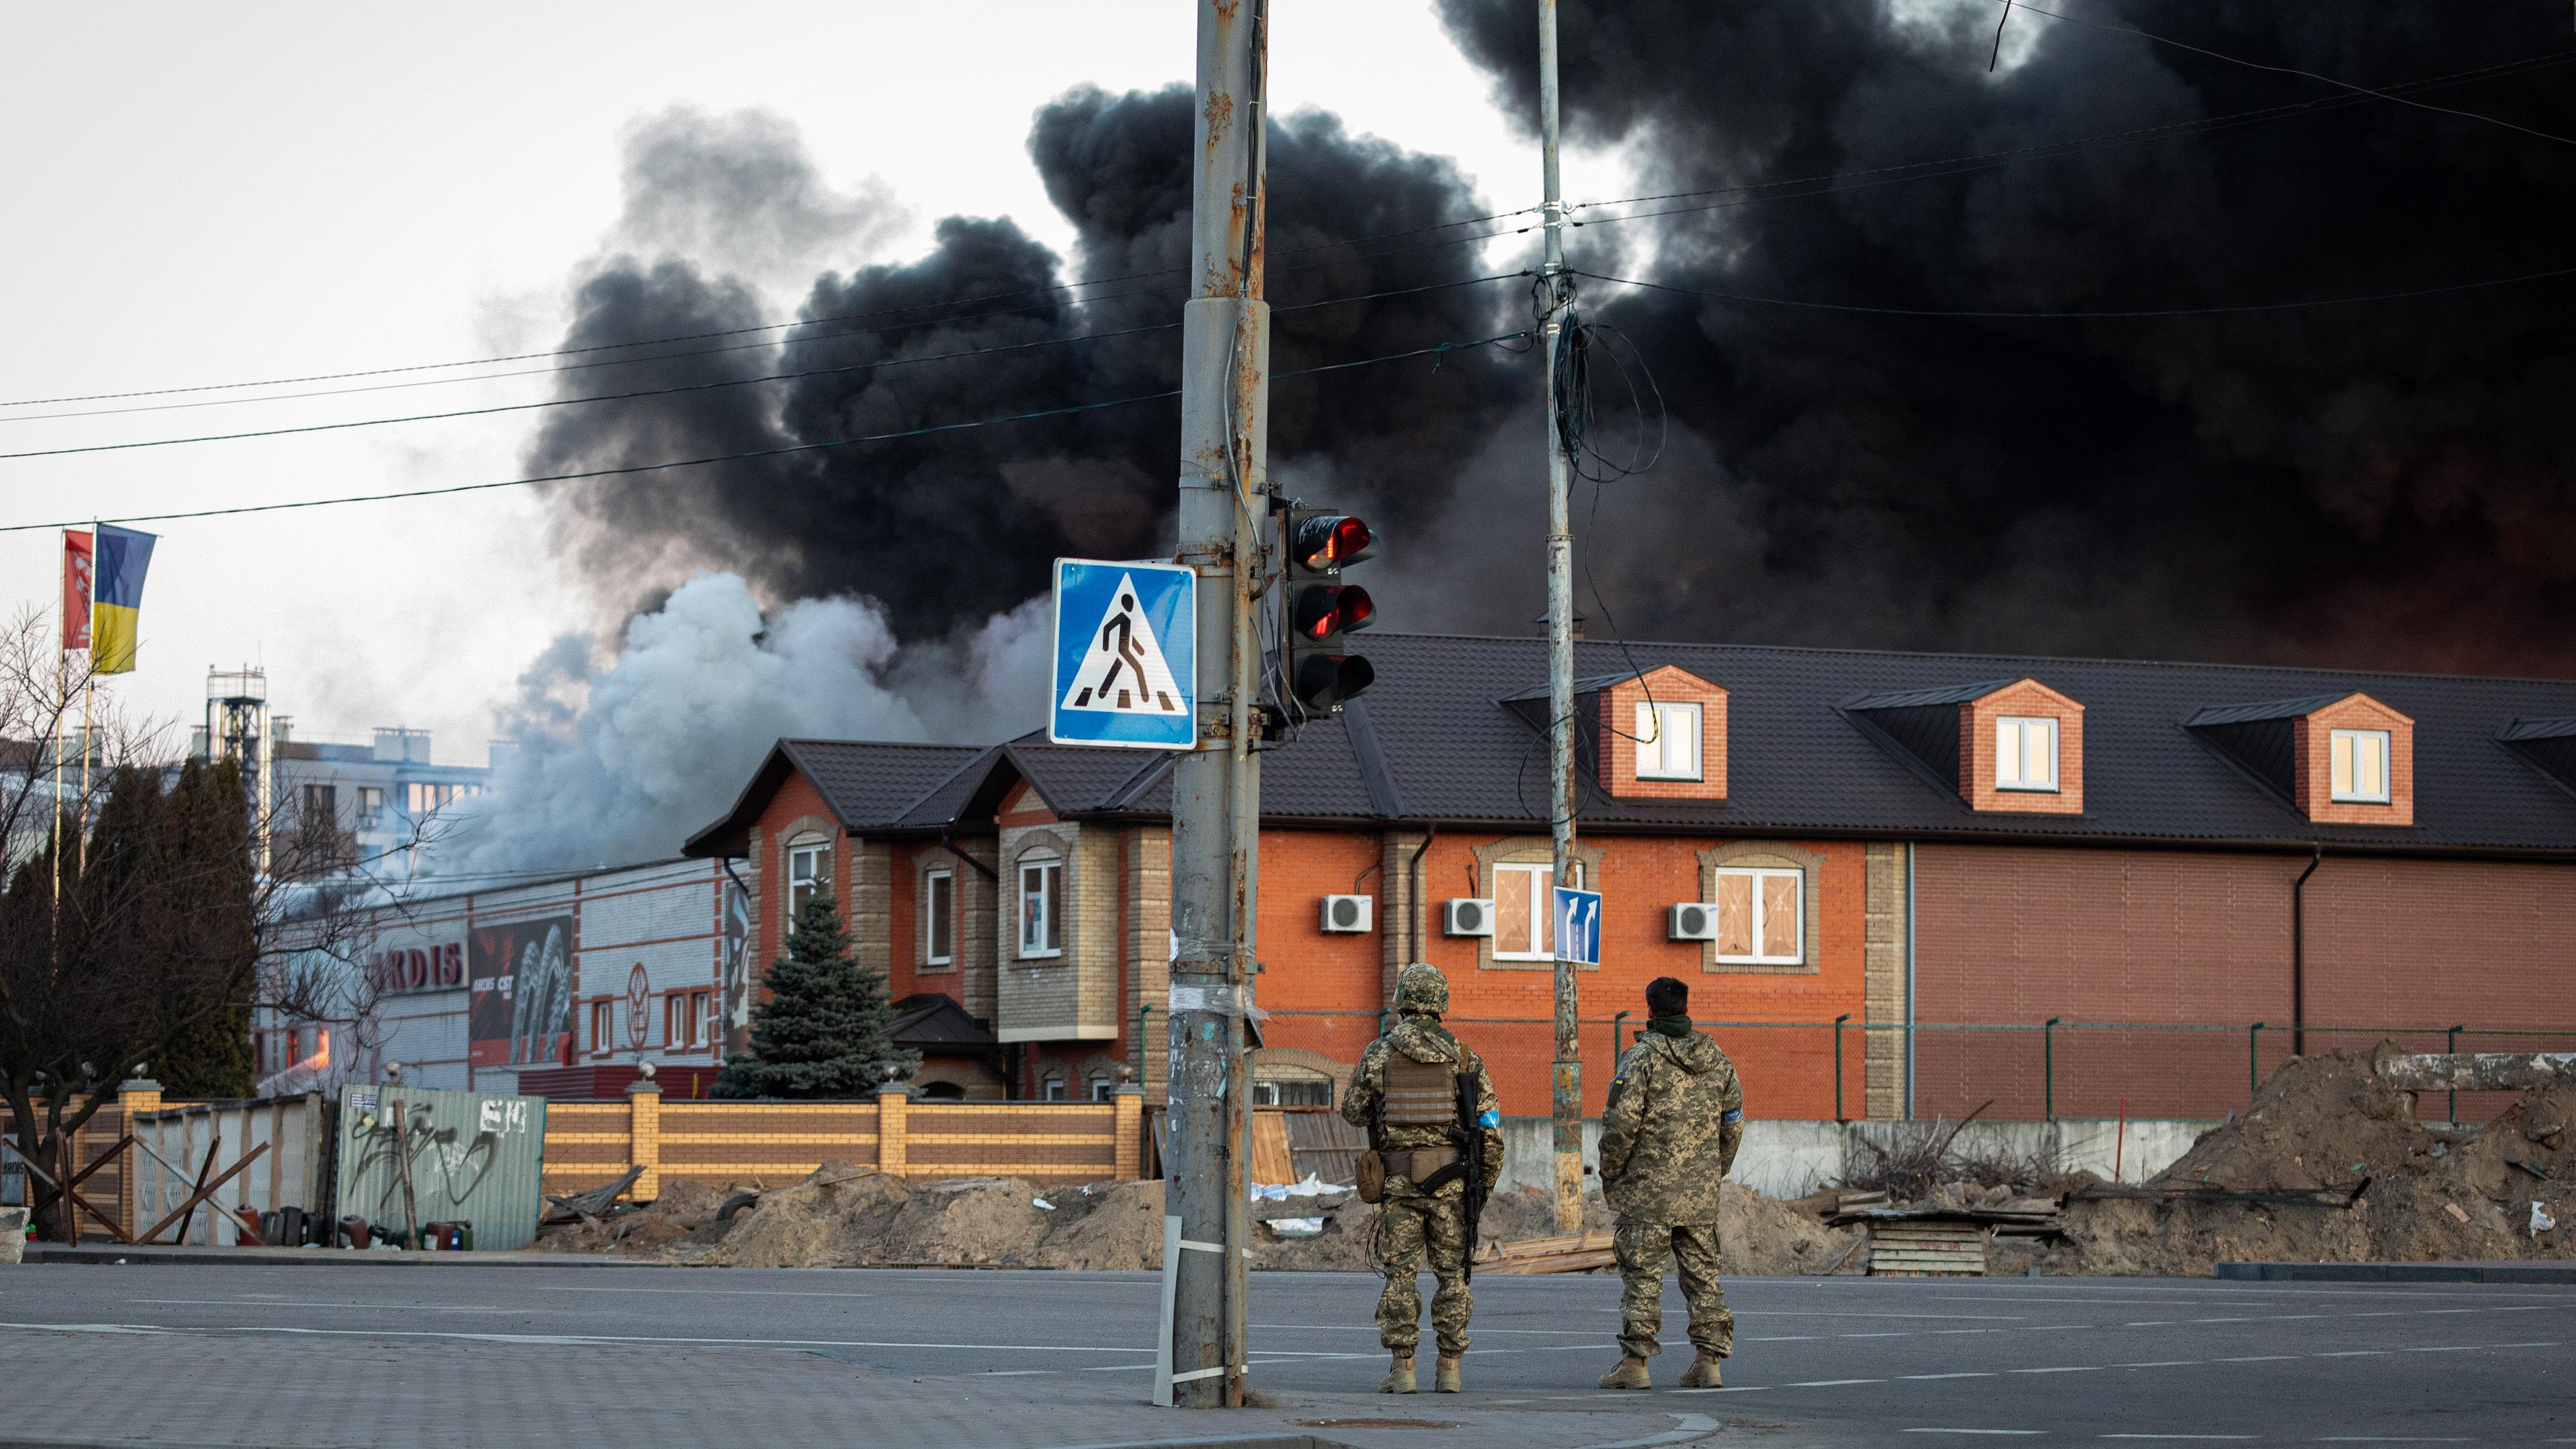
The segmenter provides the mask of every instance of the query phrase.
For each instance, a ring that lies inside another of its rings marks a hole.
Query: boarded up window
[[[1803,872],[1793,869],[1721,868],[1715,873],[1714,890],[1718,919],[1716,954],[1718,961],[1767,964],[1797,964],[1803,962]]]
[[[1493,955],[1498,959],[1552,960],[1552,866],[1497,865],[1494,874],[1495,911]]]

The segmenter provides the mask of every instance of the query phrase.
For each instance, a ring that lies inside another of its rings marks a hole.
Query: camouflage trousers
[[[1378,1265],[1386,1280],[1375,1315],[1383,1346],[1396,1355],[1411,1356],[1419,1343],[1422,1306],[1417,1278],[1427,1254],[1438,1284],[1431,1307],[1431,1322],[1441,1356],[1455,1357],[1464,1352],[1470,1341],[1466,1332],[1472,1312],[1472,1296],[1465,1274],[1466,1243],[1462,1196],[1389,1195],[1379,1207],[1374,1248]]]
[[[1656,1224],[1624,1219],[1615,1224],[1613,1249],[1623,1279],[1621,1348],[1626,1355],[1648,1358],[1660,1352],[1658,1334],[1663,1320],[1661,1294],[1667,1256],[1675,1259],[1688,1314],[1688,1339],[1697,1348],[1721,1357],[1731,1356],[1734,1326],[1719,1279],[1720,1251],[1717,1224]]]

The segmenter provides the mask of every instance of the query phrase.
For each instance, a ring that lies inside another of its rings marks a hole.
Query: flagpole
[[[82,829],[80,833],[79,850],[81,870],[86,873],[86,818],[91,786],[90,774],[91,740],[95,686],[98,672],[96,657],[96,613],[100,543],[103,533],[102,523],[94,520],[91,534],[92,544],[88,611],[91,625],[88,665],[85,676],[83,726],[81,737],[83,756],[82,781]]]
[[[58,957],[59,898],[61,883],[61,840],[63,771],[61,730],[63,697],[68,688],[68,619],[64,591],[57,586],[57,691],[52,707],[56,716],[52,724],[53,786],[51,795],[53,878],[53,907],[56,950]],[[70,557],[69,529],[64,529],[61,541],[62,560],[66,565]]]

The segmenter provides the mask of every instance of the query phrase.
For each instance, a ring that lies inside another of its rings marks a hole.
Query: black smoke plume
[[[1193,96],[1177,86],[1150,94],[1076,90],[1039,111],[1028,147],[1051,199],[1078,230],[1069,265],[1006,219],[946,218],[928,256],[816,278],[783,345],[617,367],[615,391],[825,368],[828,375],[564,410],[537,437],[528,462],[543,473],[780,448],[1160,393],[1179,386],[1177,328],[900,367],[884,363],[1177,322],[1187,258]],[[1015,607],[1046,588],[1048,560],[1059,555],[1136,557],[1168,552],[1178,464],[1178,402],[1163,400],[908,440],[822,449],[563,487],[559,525],[592,575],[631,595],[691,565],[736,569],[772,600],[853,593],[879,599],[902,638],[941,637]],[[1490,336],[1526,312],[1526,284],[1505,282],[1298,310],[1299,305],[1479,276],[1473,248],[1418,245],[1450,233],[1421,231],[1488,211],[1450,164],[1346,133],[1331,115],[1303,112],[1274,124],[1267,177],[1274,373]],[[1526,393],[1530,374],[1507,357],[1470,353],[1279,382],[1274,389],[1270,465],[1290,491],[1367,507],[1391,529],[1428,529],[1446,508],[1453,479]],[[762,321],[753,291],[684,257],[643,254],[608,260],[580,286],[570,347],[745,327]],[[683,189],[692,183],[663,134],[661,160],[642,183]],[[740,127],[712,186],[731,195],[742,177]],[[1360,247],[1334,243],[1389,232],[1406,236]],[[801,164],[764,168],[807,187]]]
[[[1673,411],[1676,442],[1653,475],[1607,486],[1591,541],[1595,575],[1622,631],[1639,635],[2559,673],[2576,667],[2576,428],[2568,338],[2576,278],[2361,306],[2149,320],[2036,321],[1898,317],[1737,304],[1584,283],[1588,313],[1635,339]],[[2048,15],[1980,0],[1625,0],[1563,7],[1563,98],[1569,140],[1643,158],[1647,191],[1716,193],[1577,215],[1713,207],[1576,232],[1579,266],[1683,287],[1871,307],[2060,311],[2233,305],[2416,290],[2566,267],[2576,147],[2204,56],[2102,26],[2130,27],[2240,58],[2380,87],[2571,50],[2565,7],[2059,0]],[[1440,0],[1445,22],[1513,117],[1535,117],[1536,30],[1527,0]],[[2409,94],[2564,136],[2576,135],[2569,65],[2552,64]],[[1927,179],[1886,172],[1752,193],[1723,191],[2306,104],[2261,121],[2189,127]],[[1484,613],[1497,626],[1527,618],[1524,593]]]

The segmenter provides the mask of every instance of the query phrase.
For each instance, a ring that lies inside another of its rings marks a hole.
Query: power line
[[[2367,97],[2373,97],[2424,110],[2470,119],[2564,145],[2576,146],[2576,140],[2486,115],[2407,99],[2391,91],[2362,86],[2308,70],[2248,60],[2125,25],[2112,24],[2044,10],[2026,0],[2019,0],[2020,9],[2049,18],[2102,31],[2132,35],[2174,48],[2185,50],[2246,68],[2307,78]]]
[[[236,390],[498,364],[664,345],[864,320],[895,314],[1047,294],[1183,274],[1186,267],[1170,267],[1003,292],[982,294],[823,317],[659,337],[437,363],[390,366],[259,380],[0,401],[0,409],[201,392]],[[1334,239],[1271,253],[1275,258],[1486,223],[1534,211],[1534,206],[1516,210],[1353,238]],[[1049,302],[1023,308],[1005,309],[962,317],[923,318],[884,327],[789,340],[800,344],[836,338],[946,324],[1051,307],[1059,303]],[[1149,293],[1138,291],[1098,297],[1063,299],[1085,305]],[[582,366],[601,366],[663,359],[612,359]],[[1284,274],[1328,263],[1311,263],[1271,269]],[[571,369],[534,369],[523,372],[487,376],[520,376]],[[743,346],[777,346],[775,339]],[[706,352],[740,350],[721,347]],[[433,382],[480,379],[437,379]],[[664,356],[693,356],[698,352]]]
[[[115,517],[101,521],[126,523],[159,522],[459,494],[545,483],[630,475],[793,454],[964,431],[1012,423],[1072,415],[1178,397],[1179,388],[1151,393],[964,422],[928,426],[821,442],[793,444],[720,455],[467,484],[318,499]],[[1525,329],[1467,342],[1447,343],[1391,354],[1273,374],[1273,381],[1382,363],[1469,350],[1527,338],[1532,335]],[[97,515],[79,519],[0,526],[0,534],[83,526]]]
[[[2520,275],[2386,293],[2267,303],[2181,308],[2079,310],[1936,309],[1891,307],[1823,302],[1693,288],[1580,271],[1574,274],[1603,282],[1735,303],[1879,315],[2000,319],[2131,319],[2260,313],[2387,302],[2528,283],[2576,275],[2576,266]]]
[[[133,441],[0,453],[0,461],[316,433],[424,421],[442,420],[688,393],[982,356],[1078,342],[1104,340],[1174,330],[1181,324],[1167,323],[1101,332],[1069,335],[939,354],[898,358],[608,394],[543,400],[402,416],[280,427],[223,434]],[[1276,314],[1475,285],[1527,275],[1520,271],[1328,299],[1273,310]]]
[[[2288,103],[2192,120],[2118,130],[2065,140],[1956,156],[1728,186],[1574,203],[1571,210],[1738,194],[1940,168],[1993,169],[1980,163],[2052,158],[2173,135],[2222,128],[2355,105],[2368,97],[2340,97],[2332,99]],[[2576,62],[2576,49],[2547,53],[2393,85],[2384,89],[2391,96]],[[1587,225],[1632,218],[1610,217],[1572,225]]]

